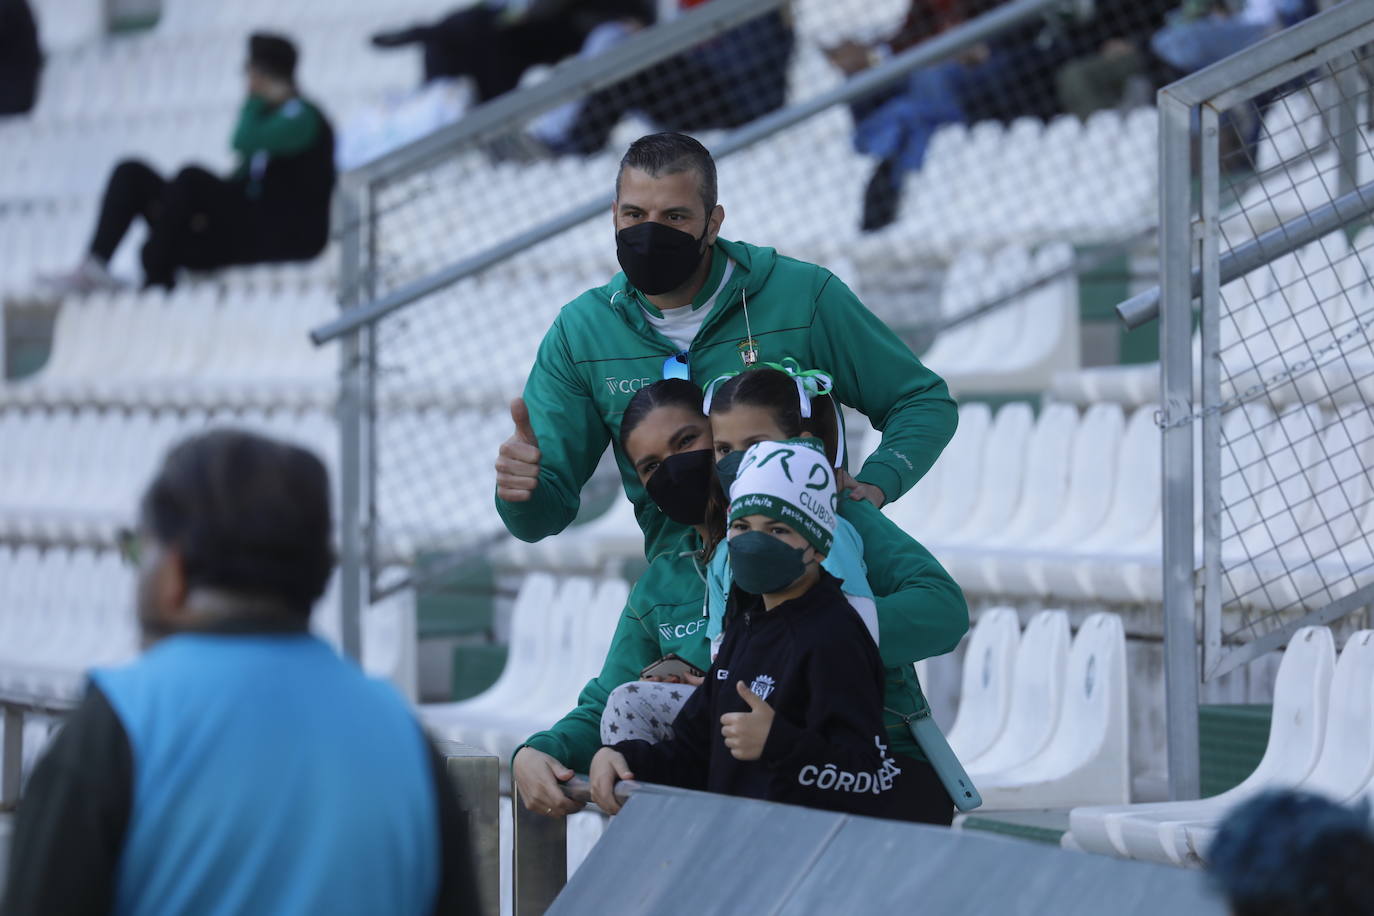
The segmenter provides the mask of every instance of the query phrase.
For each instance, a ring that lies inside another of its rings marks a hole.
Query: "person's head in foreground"
[[[245,65],[249,94],[260,98],[270,103],[280,103],[296,93],[295,71],[298,60],[298,52],[293,42],[281,35],[266,33],[255,33],[250,36],[248,46],[248,58]]]
[[[1350,808],[1313,793],[1286,790],[1267,792],[1238,806],[1224,819],[1208,852],[1210,875],[1215,885],[1224,893],[1234,916],[1351,916],[1374,913],[1374,829],[1367,800]]]
[[[622,159],[616,182],[613,215],[619,263],[633,287],[668,308],[686,304],[704,281],[711,264],[709,253],[724,220],[724,209],[717,202],[717,179],[714,161],[704,146],[684,133],[664,132],[643,136],[631,145]]]
[[[146,643],[174,633],[239,627],[274,630],[306,630],[311,610],[324,591],[334,563],[331,536],[330,493],[327,472],[318,458],[307,450],[242,431],[219,430],[192,437],[173,448],[143,496],[137,537],[138,613]]]
[[[779,441],[764,441],[751,445],[745,453],[731,487],[727,535],[734,585],[744,592],[762,596],[766,609],[806,593],[819,579],[821,566],[831,547],[837,522],[837,497],[834,472],[816,438]]]

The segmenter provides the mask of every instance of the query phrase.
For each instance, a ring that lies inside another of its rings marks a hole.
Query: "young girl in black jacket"
[[[673,740],[656,743],[625,741],[597,752],[590,769],[593,798],[604,809],[615,814],[614,783],[632,777],[646,781],[874,816],[882,815],[901,770],[882,742],[883,669],[876,646],[834,578],[820,567],[835,532],[837,497],[833,470],[815,438],[753,444],[745,455],[731,491],[727,544],[734,573],[731,614],[721,647],[704,685],[688,700],[673,723]]]

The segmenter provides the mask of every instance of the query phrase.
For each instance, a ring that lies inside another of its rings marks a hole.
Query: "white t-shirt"
[[[732,259],[727,259],[727,263],[719,284],[709,298],[700,306],[694,309],[688,305],[664,311],[662,317],[657,316],[646,310],[643,313],[649,322],[681,351],[688,350],[706,316],[711,312],[720,293],[725,287],[733,271],[735,263]]]

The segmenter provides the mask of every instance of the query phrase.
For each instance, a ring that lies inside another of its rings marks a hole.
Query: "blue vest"
[[[439,879],[440,840],[434,776],[422,731],[402,698],[389,685],[369,679],[324,643],[308,635],[179,635],[165,639],[128,667],[92,673],[129,735],[133,762],[132,810],[116,880],[116,914],[422,914],[433,910]]]

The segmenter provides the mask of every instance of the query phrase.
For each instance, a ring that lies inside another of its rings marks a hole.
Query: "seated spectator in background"
[[[196,913],[420,914],[476,911],[471,863],[461,814],[441,761],[401,696],[389,685],[371,680],[307,630],[311,609],[325,590],[333,565],[329,480],[320,460],[305,450],[245,433],[219,430],[192,438],[172,450],[142,499],[139,535],[127,551],[138,567],[137,608],[146,651],[127,667],[93,672],[86,694],[36,768],[16,814],[3,913],[7,916]]]
[[[641,26],[653,23],[657,4],[650,0],[486,0],[456,11],[433,23],[374,34],[372,44],[380,49],[420,44],[424,53],[424,82],[447,77],[470,77],[474,80],[476,101],[481,104],[515,88],[526,70],[537,64],[553,64],[579,52],[589,34],[600,24],[623,19]]]
[[[886,751],[882,725],[883,669],[875,642],[841,590],[841,583],[821,566],[833,544],[838,507],[835,474],[816,439],[760,442],[748,448],[731,488],[727,547],[733,569],[730,615],[720,650],[703,684],[694,691],[673,720],[671,741],[626,740],[598,751],[589,771],[593,801],[612,814],[618,810],[613,787],[618,780],[632,779],[873,816],[901,816],[896,787],[902,770]]]
[[[118,286],[107,266],[136,216],[143,216],[150,230],[142,251],[145,286],[174,287],[178,269],[207,270],[231,265],[306,260],[318,256],[328,242],[330,201],[335,180],[333,129],[320,108],[300,95],[294,77],[298,51],[288,39],[276,35],[256,34],[249,39],[248,94],[231,141],[240,163],[227,180],[196,166],[185,167],[169,182],[141,161],[120,162],[108,181],[89,254],[73,272],[43,279],[50,292],[60,295]]]
[[[43,61],[35,21],[27,0],[0,0],[0,116],[28,113],[36,101],[40,73]]]
[[[620,120],[631,111],[645,116],[659,129],[688,132],[738,127],[781,107],[786,101],[787,71],[795,41],[791,24],[785,12],[775,10],[738,26],[682,54],[666,59],[587,97],[562,139],[541,138],[553,153],[589,155],[602,151]],[[694,7],[707,0],[680,0],[683,7]]]
[[[1151,47],[1158,57],[1181,74],[1188,74],[1217,62],[1299,20],[1310,12],[1308,0],[1242,0],[1229,6],[1221,0],[1188,0],[1169,17],[1169,23],[1152,37]]]
[[[1210,877],[1227,898],[1233,916],[1350,916],[1374,913],[1374,835],[1368,800],[1350,808],[1313,793],[1284,790],[1267,792],[1236,807],[1222,823],[1208,852]]]
[[[1056,92],[1060,107],[1084,120],[1095,111],[1117,107],[1122,103],[1131,80],[1135,79],[1150,90],[1167,82],[1150,47],[1150,39],[1164,24],[1166,14],[1173,8],[1176,0],[1098,0],[1092,6],[1089,17],[1078,22],[1071,28],[1072,58],[1055,73]],[[1153,92],[1143,92],[1141,104],[1152,104]]]
[[[868,43],[846,39],[831,47],[824,49],[827,57],[846,77],[855,75],[962,22],[967,14],[963,0],[912,0],[904,20],[895,32],[884,40]],[[864,199],[864,213],[861,224],[865,231],[887,225],[895,218],[904,172],[895,154],[880,159],[868,183]],[[901,94],[902,85],[898,82],[856,99],[849,106],[856,127],[886,102]]]
[[[1052,87],[1041,85],[1064,50],[1054,34],[1047,35],[1044,23],[1037,21],[966,50],[961,56],[917,70],[887,89],[867,97],[854,106],[856,151],[875,157],[879,162],[865,192],[861,230],[877,230],[896,220],[905,175],[920,170],[930,141],[940,126],[989,118],[1009,120],[1019,116],[1050,117],[1055,113]],[[904,25],[890,41],[865,48],[852,42],[839,44],[828,52],[833,63],[849,76],[862,71],[885,57],[998,6],[1001,0],[932,1],[913,0]]]

